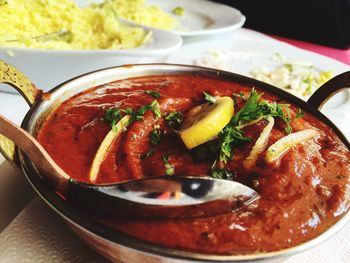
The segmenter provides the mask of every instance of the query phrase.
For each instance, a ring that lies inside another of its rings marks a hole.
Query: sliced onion
[[[125,128],[128,124],[131,115],[127,115],[122,118],[119,121],[116,125],[116,131],[114,130],[110,130],[105,137],[98,149],[93,160],[90,170],[89,176],[90,182],[95,182],[97,178],[100,168],[100,167],[106,156],[111,146],[115,140],[125,129]]]
[[[280,159],[290,148],[296,145],[314,137],[319,134],[316,130],[312,129],[306,129],[304,130],[292,133],[280,139],[269,147],[265,155],[265,160],[267,163],[271,163],[275,161]]]
[[[259,154],[264,151],[265,148],[270,134],[272,129],[274,125],[274,118],[270,116],[266,119],[268,120],[268,124],[266,126],[263,130],[249,154],[245,159],[243,162],[243,166],[245,170],[249,170],[253,167],[254,167],[257,160]]]

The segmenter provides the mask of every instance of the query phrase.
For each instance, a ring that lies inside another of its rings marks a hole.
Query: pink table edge
[[[280,41],[285,42],[299,48],[321,54],[339,61],[344,63],[350,65],[350,49],[345,50],[333,48],[316,44],[311,43],[298,40],[290,39],[278,36],[272,35],[269,36]]]

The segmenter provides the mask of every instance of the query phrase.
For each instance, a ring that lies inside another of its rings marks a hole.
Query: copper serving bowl
[[[43,200],[64,219],[77,235],[93,249],[112,261],[125,262],[180,262],[191,261],[198,262],[202,261],[211,262],[230,262],[258,260],[271,262],[280,260],[310,248],[328,239],[350,221],[350,212],[348,211],[339,221],[326,231],[312,240],[290,248],[272,252],[228,256],[203,254],[167,248],[134,238],[123,233],[110,228],[83,215],[61,199],[47,184],[40,179],[40,175],[33,164],[23,152],[17,149],[11,141],[0,135],[0,149],[7,159],[18,168],[19,168]],[[95,86],[117,80],[135,77],[168,74],[192,74],[229,80],[270,92],[310,112],[332,128],[350,151],[350,145],[347,139],[331,121],[318,110],[326,100],[339,91],[350,86],[350,72],[343,73],[329,82],[310,97],[310,99],[306,102],[282,90],[268,84],[243,76],[218,70],[192,66],[161,64],[135,65],[129,65],[104,69],[85,74],[65,82],[47,93],[43,92],[35,87],[28,79],[7,63],[0,61],[0,83],[7,83],[19,91],[26,100],[30,107],[21,126],[35,136],[48,115],[61,103],[76,94]]]

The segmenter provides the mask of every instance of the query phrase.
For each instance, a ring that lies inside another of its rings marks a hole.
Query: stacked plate
[[[28,76],[37,86],[46,91],[69,79],[87,72],[103,68],[125,64],[138,63],[142,58],[149,57],[163,57],[172,53],[180,48],[183,42],[181,37],[190,37],[194,36],[215,34],[230,31],[239,28],[244,24],[245,18],[238,10],[227,6],[203,0],[194,0],[190,1],[182,0],[170,1],[154,0],[150,0],[146,3],[155,4],[178,20],[180,26],[172,31],[167,31],[141,25],[137,24],[137,26],[143,27],[146,31],[151,32],[153,37],[152,42],[137,48],[113,50],[53,50],[12,48],[0,47],[0,59],[4,60],[18,68]],[[179,6],[183,7],[185,11],[184,16],[173,15],[172,10]],[[85,5],[94,2],[102,2],[94,0],[95,1],[75,1],[80,5]],[[136,24],[132,22],[124,20],[123,23]],[[2,87],[2,90],[11,91],[6,87]],[[201,6],[200,11],[197,6]]]

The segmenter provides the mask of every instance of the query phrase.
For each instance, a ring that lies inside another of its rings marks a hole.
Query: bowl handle
[[[336,76],[322,85],[321,87],[316,90],[308,100],[307,103],[318,109],[321,109],[326,102],[333,96],[337,93],[347,88],[350,88],[350,71],[348,71]]]
[[[0,59],[0,83],[4,83],[8,84],[16,89],[24,98],[30,107],[37,101],[41,99],[43,93],[41,89],[36,88],[34,84],[22,73],[14,67],[5,62]],[[19,168],[19,164],[15,149],[15,144],[4,136],[0,134],[0,151],[3,155],[15,168]]]

